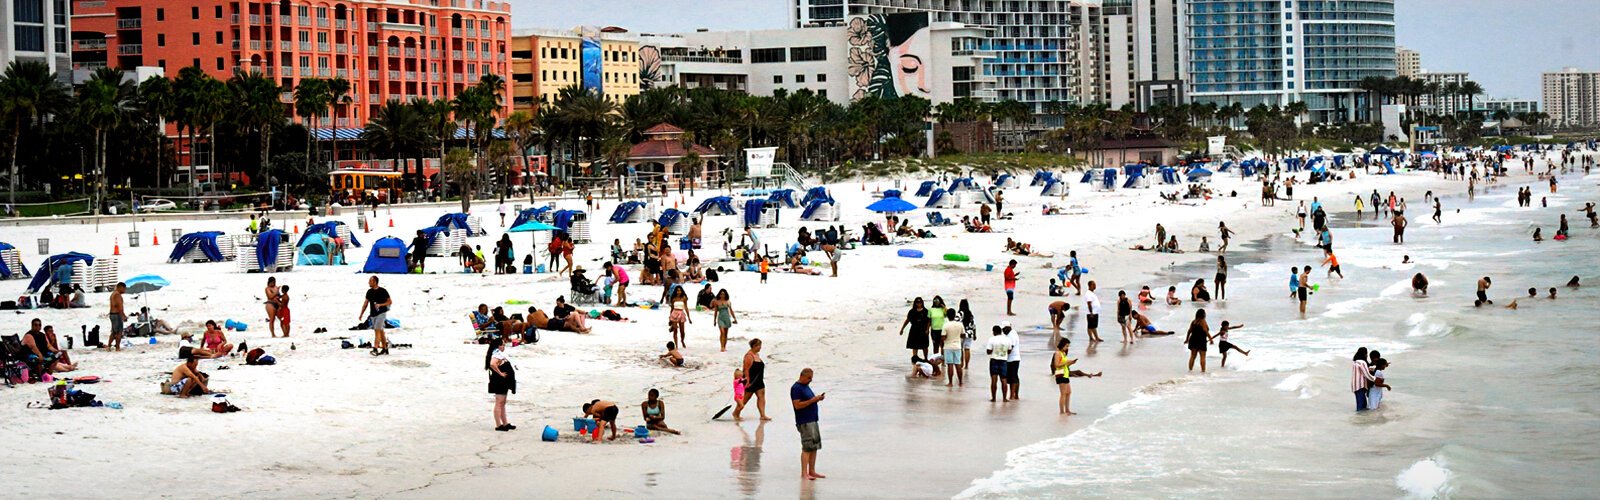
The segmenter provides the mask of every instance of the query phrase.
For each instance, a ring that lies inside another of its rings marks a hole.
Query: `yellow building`
[[[535,112],[539,106],[551,104],[562,89],[583,84],[583,37],[580,29],[566,30],[535,29],[519,31],[513,34],[512,48],[513,94],[514,107],[518,110]],[[638,39],[617,28],[598,29],[600,66],[599,85],[606,99],[619,104],[631,96],[639,93]]]

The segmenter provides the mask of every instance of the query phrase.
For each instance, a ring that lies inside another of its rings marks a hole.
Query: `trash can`
[[[128,234],[128,239],[130,248],[136,247],[140,247],[139,237],[140,235],[138,231],[130,231]]]
[[[172,236],[170,241],[175,243],[182,237],[183,233],[181,228],[174,228],[171,232]]]

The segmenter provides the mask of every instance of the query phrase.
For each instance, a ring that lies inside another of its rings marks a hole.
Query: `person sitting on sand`
[[[504,338],[512,338],[521,337],[524,331],[528,327],[527,323],[520,318],[506,316],[502,307],[495,307],[491,313],[491,318],[498,327],[501,334]]]
[[[1065,287],[1058,284],[1056,280],[1052,278],[1049,281],[1048,295],[1052,297],[1058,297],[1065,296]]]
[[[789,262],[789,270],[791,273],[811,275],[819,275],[823,273],[805,266],[802,262],[802,258],[805,252],[803,250],[790,257]]]
[[[914,353],[911,358],[913,376],[916,378],[924,378],[935,379],[940,377],[942,373],[940,366],[944,363],[941,356],[936,356],[931,360],[922,358]]]
[[[685,362],[685,358],[678,348],[676,342],[669,341],[666,345],[667,353],[657,356],[661,361],[672,367],[683,367]]]
[[[1533,233],[1533,241],[1537,242],[1541,242],[1545,239],[1542,236],[1542,228],[1536,227]]]
[[[1140,304],[1145,305],[1153,304],[1154,300],[1149,286],[1143,286],[1140,291],[1137,297]]]
[[[1202,236],[1202,240],[1199,246],[1198,251],[1202,253],[1206,253],[1210,252],[1210,246],[1207,237]]]
[[[163,320],[151,316],[150,311],[148,307],[141,307],[138,317],[141,324],[147,325],[154,334],[175,334],[176,330]]]
[[[1412,281],[1413,294],[1416,295],[1427,296],[1427,291],[1429,284],[1429,282],[1425,275],[1419,272],[1413,276]]]
[[[620,410],[616,403],[599,399],[595,399],[588,403],[582,405],[583,416],[595,419],[598,425],[595,431],[595,440],[598,440],[600,434],[610,428],[610,440],[617,439],[616,419]]]
[[[1167,293],[1166,301],[1167,305],[1172,306],[1181,304],[1181,300],[1177,297],[1176,292],[1175,286],[1169,286],[1168,295]]]
[[[480,303],[476,310],[472,311],[470,320],[474,329],[481,330],[497,328],[489,309],[487,305]]]
[[[194,395],[201,395],[210,394],[207,384],[209,378],[207,374],[197,371],[198,357],[189,357],[172,370],[168,383],[162,386],[162,395],[175,395],[180,398],[187,398]]]
[[[1177,240],[1175,235],[1169,237],[1169,240],[1165,246],[1163,251],[1167,253],[1184,253],[1180,248]]]
[[[646,429],[670,433],[676,435],[682,434],[679,431],[672,429],[665,424],[666,414],[666,410],[664,400],[660,399],[658,390],[653,388],[647,392],[647,400],[641,404],[641,409],[645,422],[646,420]]]
[[[1131,318],[1134,322],[1135,326],[1134,330],[1141,336],[1162,336],[1173,335],[1174,331],[1165,331],[1157,329],[1150,321],[1147,316],[1137,311],[1131,311]]]
[[[220,357],[229,354],[233,349],[233,344],[227,342],[226,336],[224,332],[214,320],[208,320],[206,324],[206,328],[201,341],[202,347]]]

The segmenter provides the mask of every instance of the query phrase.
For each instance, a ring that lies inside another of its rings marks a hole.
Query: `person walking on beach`
[[[109,301],[109,308],[108,317],[110,324],[109,346],[114,350],[120,352],[124,330],[124,323],[128,316],[125,312],[123,293],[127,290],[125,283],[119,282],[115,287]]]
[[[1363,199],[1359,194],[1354,197],[1354,206],[1358,221],[1363,219]]]
[[[1226,226],[1225,222],[1219,221],[1219,235],[1221,240],[1221,244],[1217,250],[1221,253],[1225,253],[1227,250],[1231,236],[1235,234],[1235,232]]]
[[[1332,275],[1337,273],[1342,280],[1344,278],[1337,259],[1331,249],[1325,249],[1325,260],[1322,265],[1328,267],[1327,276],[1331,278]]]
[[[1367,361],[1368,357],[1368,348],[1360,347],[1352,358],[1352,371],[1351,390],[1354,394],[1357,412],[1366,411],[1368,407],[1369,388],[1375,379],[1372,375]]]
[[[690,308],[690,301],[686,292],[682,286],[674,286],[668,301],[670,311],[668,324],[670,333],[674,341],[679,346],[686,348],[686,324],[692,324],[692,318],[689,313]]]
[[[1196,359],[1199,358],[1202,373],[1206,373],[1206,363],[1207,347],[1210,341],[1209,332],[1209,327],[1205,319],[1206,314],[1204,309],[1198,309],[1189,327],[1185,342],[1190,352],[1188,368],[1192,373]]]
[[[1018,277],[1016,270],[1017,262],[1015,259],[1011,259],[1003,273],[1003,284],[1006,297],[1006,312],[1007,316],[1015,316],[1012,306],[1013,304]]]
[[[947,380],[946,387],[951,387],[953,382],[964,386],[964,373],[963,366],[965,349],[960,346],[966,341],[965,328],[958,318],[956,309],[948,309],[944,311],[945,320],[942,330],[940,349],[943,357]]]
[[[906,327],[910,327],[911,331],[906,341],[906,348],[912,352],[912,356],[918,356],[927,360],[927,352],[929,345],[929,330],[931,326],[931,320],[929,310],[925,307],[922,297],[914,298],[913,304],[899,330],[899,335],[906,336]]]
[[[517,427],[509,423],[506,413],[507,394],[516,392],[515,370],[508,355],[505,351],[503,338],[499,336],[491,336],[485,356],[485,368],[489,373],[488,392],[494,395],[493,417],[496,425],[495,430],[503,432],[513,430]]]
[[[1081,296],[1083,292],[1081,277],[1082,270],[1075,250],[1069,252],[1069,276],[1068,283],[1076,289],[1076,294]]]
[[[617,302],[614,307],[624,307],[627,303],[626,289],[629,284],[629,276],[624,267],[619,264],[615,264],[608,262],[603,265],[606,276],[611,276],[617,287],[616,293],[617,297]]]
[[[425,266],[428,249],[430,245],[427,237],[423,230],[418,230],[410,245],[409,252],[409,256],[411,260],[410,266],[419,274],[425,273]]]
[[[1009,401],[1009,393],[1007,385],[1007,360],[1011,344],[1010,340],[1005,337],[1001,327],[997,325],[992,327],[992,335],[986,344],[986,352],[989,357],[989,370],[991,377],[991,402],[995,402],[996,390],[998,389],[1003,402]]]
[[[1214,284],[1216,288],[1216,297],[1218,301],[1224,300],[1226,295],[1227,264],[1224,256],[1220,255],[1217,257],[1216,272],[1214,278]]]
[[[375,335],[370,354],[373,356],[388,355],[388,343],[386,339],[386,315],[392,304],[392,299],[387,290],[379,286],[379,279],[376,275],[369,278],[369,289],[365,294],[361,311],[357,317],[366,317]]]
[[[744,397],[738,403],[733,412],[734,420],[740,420],[742,411],[751,399],[756,399],[761,422],[771,420],[765,413],[765,389],[764,378],[765,364],[760,355],[762,341],[758,338],[749,340],[750,349],[744,356],[742,371],[745,376],[744,386],[745,390]]]
[[[719,330],[720,352],[726,352],[726,346],[731,326],[737,323],[737,317],[731,305],[731,299],[726,289],[721,289],[710,303],[710,307],[714,312],[717,326]]]
[[[1088,284],[1088,293],[1084,300],[1085,304],[1087,332],[1090,342],[1099,342],[1104,341],[1098,335],[1098,327],[1101,310],[1101,306],[1098,297],[1096,293],[1097,285],[1095,281],[1091,280]]]
[[[1241,324],[1237,325],[1231,325],[1229,321],[1225,320],[1221,322],[1219,332],[1211,337],[1211,340],[1216,341],[1219,347],[1219,352],[1222,356],[1221,366],[1225,367],[1229,351],[1234,350],[1240,352],[1246,356],[1249,356],[1249,351],[1244,350],[1229,341],[1229,331],[1242,328],[1246,325]]]
[[[1438,198],[1433,198],[1433,205],[1434,210],[1432,218],[1437,224],[1442,224],[1441,214],[1442,210],[1441,204]]]
[[[930,322],[929,335],[931,340],[929,354],[942,353],[943,343],[944,345],[943,332],[945,324],[947,309],[942,297],[935,295],[932,300],[931,306],[928,310],[928,314]]]
[[[819,423],[819,404],[825,399],[826,393],[815,394],[810,386],[814,376],[813,370],[809,367],[802,370],[798,379],[791,387],[791,398],[797,428],[801,437],[801,474],[803,479],[813,480],[827,477],[816,472],[816,456],[822,445]]]
[[[959,309],[962,327],[964,331],[964,335],[961,340],[961,367],[963,372],[970,371],[971,347],[976,338],[976,321],[975,316],[971,310],[970,305],[967,299],[962,299],[959,303]]]
[[[1289,279],[1289,295],[1293,300],[1297,295],[1300,287],[1299,268],[1298,266],[1291,268],[1291,275]]]
[[[278,316],[279,302],[278,297],[280,290],[276,282],[275,277],[269,277],[264,291],[265,297],[264,307],[267,315],[266,323],[268,324],[270,337],[277,338],[275,322],[277,324]]]
[[[1404,233],[1407,223],[1406,219],[1402,213],[1391,210],[1393,217],[1391,221],[1393,228],[1393,243],[1398,244],[1404,244]]]
[[[1117,319],[1122,337],[1122,343],[1127,344],[1134,342],[1134,332],[1131,320],[1132,312],[1132,304],[1131,300],[1124,291],[1119,290],[1117,302]]]
[[[1058,408],[1061,415],[1076,415],[1070,409],[1071,388],[1070,384],[1071,366],[1078,360],[1067,358],[1070,339],[1062,338],[1057,341],[1057,348],[1052,358],[1051,367],[1059,391]]]
[[[1311,285],[1309,281],[1310,266],[1308,265],[1303,267],[1301,273],[1298,277],[1298,287],[1296,291],[1296,295],[1299,303],[1299,311],[1302,317],[1304,317]]]

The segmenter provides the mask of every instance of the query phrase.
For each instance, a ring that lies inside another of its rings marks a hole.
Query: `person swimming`
[[[1429,282],[1425,275],[1419,272],[1414,275],[1412,279],[1413,294],[1419,294],[1423,296],[1427,296],[1427,289],[1429,285]]]
[[[1575,275],[1569,281],[1566,286],[1570,288],[1580,288],[1580,277]]]

